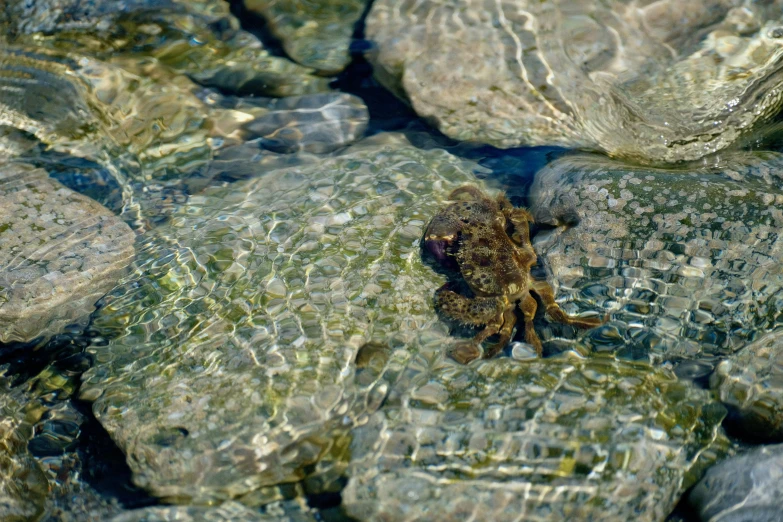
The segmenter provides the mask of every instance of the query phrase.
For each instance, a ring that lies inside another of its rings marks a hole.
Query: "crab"
[[[463,186],[453,191],[449,197],[452,203],[440,211],[431,221],[425,234],[425,246],[439,261],[457,268],[475,297],[467,297],[450,290],[448,283],[436,291],[436,305],[443,314],[464,324],[484,327],[471,341],[458,344],[449,354],[457,361],[465,364],[480,357],[493,358],[510,342],[517,319],[516,306],[520,308],[524,317],[525,341],[534,347],[538,356],[542,356],[542,343],[533,326],[533,320],[539,304],[531,293],[539,297],[548,315],[556,321],[582,328],[592,328],[604,323],[606,318],[568,316],[556,302],[553,289],[547,282],[533,279],[529,273],[538,258],[530,242],[529,224],[535,220],[526,209],[513,207],[503,193],[493,200],[475,186]],[[499,334],[498,342],[481,351],[482,342],[494,334]]]

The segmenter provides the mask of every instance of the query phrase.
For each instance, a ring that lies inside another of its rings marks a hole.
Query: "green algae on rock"
[[[107,346],[90,348],[97,364],[84,375],[81,398],[93,401],[95,415],[126,455],[136,483],[157,496],[178,502],[246,498],[260,487],[299,480],[310,474],[327,477],[348,458],[346,432],[378,407],[388,386],[363,369],[357,385],[353,362],[359,348],[369,342],[384,343],[408,357],[424,344],[440,351],[449,337],[433,310],[432,293],[444,281],[420,260],[420,239],[425,226],[451,189],[475,179],[476,164],[437,150],[418,150],[399,135],[384,134],[357,144],[334,157],[321,157],[194,196],[167,224],[148,232],[137,252],[136,271],[108,295],[93,324],[110,339]]]
[[[96,301],[116,284],[133,257],[135,235],[125,223],[99,204],[68,189],[49,177],[45,171],[23,164],[0,164],[0,241],[4,245],[0,252],[0,343],[25,342],[55,334],[68,324],[83,320],[93,311]]]
[[[350,61],[349,47],[354,29],[368,3],[368,0],[298,0],[290,1],[268,0],[243,0],[248,10],[258,13],[266,19],[273,33],[281,39],[286,53],[297,63],[329,73],[337,73],[347,66]]]
[[[662,521],[673,508],[682,492],[696,480],[703,467],[724,453],[728,444],[719,427],[725,410],[706,393],[678,380],[671,374],[648,366],[597,358],[584,360],[574,357],[523,362],[508,359],[492,360],[469,366],[442,365],[419,375],[394,403],[388,403],[363,426],[354,429],[349,482],[342,496],[347,513],[359,520],[410,521],[470,520],[603,521]]]
[[[729,409],[731,414],[728,420],[733,432],[754,441],[777,442],[783,441],[783,331],[776,330],[763,335],[736,354],[721,362],[711,377],[711,384],[718,392],[720,399]]]
[[[727,147],[762,122],[770,120],[781,108],[780,67],[783,56],[781,2],[743,3],[731,0],[633,2],[610,0],[598,2],[565,2],[518,0],[376,0],[366,20],[366,34],[379,48],[371,56],[378,79],[411,104],[418,114],[432,121],[444,134],[459,140],[474,140],[505,148],[523,145],[554,145],[598,148],[612,154],[654,163],[696,159]]]
[[[10,381],[4,376],[0,376],[0,449],[0,520],[11,522],[25,522],[38,520],[44,514],[49,485],[45,473],[39,464],[27,450],[28,441],[32,436],[33,428],[26,411],[28,403],[22,394],[10,389]]]
[[[585,333],[573,332],[579,341],[598,351],[616,351],[621,357],[646,358],[655,361],[706,358],[733,353],[752,341],[756,333],[774,327],[783,308],[783,269],[778,262],[783,250],[778,231],[783,226],[782,193],[779,173],[783,164],[783,156],[771,153],[725,157],[723,166],[676,171],[637,168],[591,155],[565,156],[538,172],[531,191],[531,209],[538,223],[578,225],[537,236],[533,244],[551,272],[569,311],[591,310],[597,303],[610,312],[612,320],[606,326]]]

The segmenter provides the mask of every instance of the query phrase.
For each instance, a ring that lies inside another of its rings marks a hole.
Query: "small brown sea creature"
[[[553,289],[547,282],[533,279],[529,273],[537,258],[529,239],[529,223],[533,222],[533,217],[526,209],[513,207],[503,193],[493,200],[473,186],[463,186],[453,191],[449,198],[455,202],[442,209],[431,221],[425,234],[425,246],[440,262],[455,264],[475,297],[469,298],[448,289],[446,284],[436,292],[436,304],[445,315],[466,324],[485,327],[472,341],[460,344],[450,353],[458,362],[467,363],[481,356],[481,343],[493,334],[499,334],[498,342],[484,350],[483,358],[491,358],[501,351],[510,341],[517,320],[515,308],[519,305],[524,317],[526,342],[535,347],[538,355],[542,356],[542,344],[533,327],[533,321],[538,305],[531,291],[539,297],[550,317],[559,322],[585,328],[600,326],[606,320],[595,317],[570,317],[555,302]]]

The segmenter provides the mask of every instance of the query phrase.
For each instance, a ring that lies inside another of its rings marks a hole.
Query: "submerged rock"
[[[730,411],[728,422],[733,432],[754,441],[779,442],[783,441],[783,331],[778,330],[766,334],[747,346],[738,353],[720,363],[711,377],[711,385],[717,389],[720,398]]]
[[[475,182],[476,164],[459,159],[442,150],[419,150],[399,135],[384,134],[351,147],[341,154],[267,172],[262,177],[202,192],[171,217],[170,223],[148,232],[138,253],[135,272],[107,297],[93,324],[111,340],[106,347],[91,347],[96,363],[84,376],[80,397],[92,401],[96,417],[125,453],[137,484],[168,500],[204,502],[237,497],[252,505],[254,489],[307,478],[309,488],[328,491],[347,460],[348,429],[365,421],[385,397],[387,385],[364,370],[356,383],[354,360],[360,347],[370,342],[389,345],[407,359],[425,344],[440,351],[449,336],[433,310],[432,293],[444,281],[420,259],[420,240],[428,220],[443,203],[450,190],[466,182]]]
[[[559,291],[561,305],[570,313],[602,307],[612,314],[608,325],[586,332],[568,331],[563,334],[549,334],[550,339],[560,337],[551,348],[571,337],[596,351],[613,351],[623,358],[661,360],[699,359],[730,354],[742,348],[759,333],[774,327],[783,308],[783,270],[778,262],[783,252],[779,231],[783,223],[783,192],[778,174],[783,163],[783,156],[771,153],[728,158],[723,166],[708,169],[671,171],[630,167],[598,156],[576,155],[556,160],[538,173],[531,191],[531,209],[538,223],[568,224],[573,226],[536,236],[533,246],[548,268]]]
[[[4,30],[1,37],[16,45],[34,42],[36,50],[48,49],[60,52],[81,52],[107,62],[119,55],[138,58],[151,57],[180,73],[189,75],[194,80],[239,94],[261,94],[279,96],[299,95],[328,90],[326,79],[312,75],[312,70],[270,54],[256,37],[240,29],[238,20],[231,15],[228,3],[220,0],[134,0],[122,2],[85,2],[81,0],[9,0],[4,6],[4,17],[0,17],[0,25]]]
[[[282,506],[277,509],[267,509],[266,513],[262,513],[258,510],[249,508],[237,502],[230,501],[216,507],[196,506],[178,506],[150,507],[142,509],[129,511],[113,517],[110,522],[266,522],[317,522],[317,518],[306,510],[300,510],[287,512]]]
[[[205,91],[202,96],[208,104],[227,110],[227,114],[248,114],[248,119],[234,133],[234,139],[255,141],[257,146],[279,153],[289,153],[301,151],[316,153],[327,153],[353,143],[363,136],[369,121],[369,112],[362,99],[350,94],[338,92],[316,94],[283,98],[255,98],[223,96],[211,91]],[[229,117],[229,124],[237,119]],[[225,155],[225,148],[217,153]],[[240,147],[247,145],[241,142]]]
[[[0,241],[4,245],[0,252],[0,343],[24,342],[58,333],[67,325],[84,319],[93,311],[95,302],[115,285],[133,257],[135,236],[127,225],[99,204],[66,188],[46,175],[45,171],[22,164],[0,164]]]
[[[38,0],[32,2],[10,1],[0,19],[3,45],[0,51],[0,149],[32,158],[43,149],[88,160],[104,167],[120,188],[122,215],[141,231],[170,214],[172,202],[203,189],[211,180],[205,177],[216,151],[261,134],[275,149],[314,150],[323,142],[326,149],[347,144],[360,136],[367,122],[366,109],[358,98],[337,94],[312,95],[328,91],[328,79],[312,75],[312,70],[269,54],[258,39],[239,28],[239,21],[231,15],[228,3],[218,0],[182,1],[82,2],[75,0]],[[203,99],[204,85],[237,95],[293,96],[292,100],[275,102],[281,107],[250,110],[227,109]],[[245,124],[255,125],[256,131],[244,131]]]
[[[732,0],[636,2],[552,2],[521,0],[376,0],[366,20],[366,33],[379,47],[372,57],[378,79],[411,103],[417,113],[433,122],[444,134],[459,140],[476,140],[503,148],[521,145],[554,145],[599,148],[613,155],[652,162],[692,160],[725,148],[777,113],[783,103],[779,87],[783,51],[781,1],[744,3]]]
[[[350,61],[349,48],[355,25],[359,20],[369,0],[298,0],[283,2],[275,0],[243,0],[248,10],[258,13],[266,19],[274,35],[281,39],[286,53],[294,60],[300,64],[330,73],[337,73],[347,66]]]
[[[688,498],[689,503],[697,510],[703,522],[777,522],[781,520],[780,500],[783,495],[783,445],[764,446],[721,462],[708,470],[704,477],[694,488]]]
[[[204,180],[193,179],[193,173],[210,160],[214,146],[212,142],[213,113],[196,95],[197,86],[185,77],[176,75],[154,63],[141,64],[133,62],[111,64],[83,55],[64,56],[44,50],[8,46],[0,49],[0,85],[2,89],[0,123],[27,133],[53,153],[84,159],[104,167],[119,187],[123,212],[135,219],[139,208],[146,219],[159,216],[160,205],[146,195],[161,185],[193,185],[196,190],[206,184]],[[22,156],[40,164],[46,161],[36,149]]]
[[[272,100],[267,105],[268,113],[260,116],[244,126],[250,137],[258,136],[263,147],[276,152],[288,153],[300,150],[315,153],[324,153],[333,151],[355,141],[363,135],[369,121],[369,113],[363,101],[355,96],[343,93],[327,93],[321,94]]]
[[[718,429],[724,410],[705,393],[675,379],[674,375],[640,365],[597,359],[562,358],[521,362],[502,358],[468,366],[433,365],[430,372],[422,372],[411,381],[412,387],[372,416],[368,424],[355,429],[351,450],[350,479],[342,497],[347,513],[359,520],[409,521],[420,520],[505,520],[662,521],[673,508],[681,492],[694,482],[702,465],[723,454],[728,444]]]
[[[38,520],[44,513],[49,486],[46,476],[42,468],[27,450],[27,444],[32,435],[32,424],[26,411],[27,403],[23,394],[10,389],[8,379],[4,376],[0,376],[0,452],[0,520],[11,522],[24,522]]]

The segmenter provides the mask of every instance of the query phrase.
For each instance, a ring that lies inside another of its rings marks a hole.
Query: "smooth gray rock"
[[[45,171],[24,164],[0,163],[0,260],[0,343],[24,342],[58,333],[65,326],[85,319],[94,309],[95,302],[115,285],[132,259],[135,236],[126,224],[95,201],[76,193],[50,178]]]
[[[783,445],[773,445],[758,448],[723,461],[708,470],[704,477],[694,488],[688,497],[688,501],[698,512],[703,522],[783,522],[783,513],[780,508],[783,503]]]
[[[378,79],[412,105],[416,112],[453,139],[478,141],[505,148],[526,145],[554,145],[597,148],[614,155],[654,163],[696,159],[727,147],[776,115],[783,101],[780,91],[780,65],[783,52],[781,1],[743,2],[736,0],[679,1],[675,0],[651,1],[604,0],[596,2],[513,0],[376,0],[366,20],[366,36],[378,46],[370,55]]]
[[[638,168],[593,155],[573,155],[557,160],[538,172],[530,193],[531,207],[537,222],[565,226],[536,236],[533,244],[559,292],[561,305],[570,313],[604,308],[612,316],[608,325],[587,331],[553,329],[542,337],[551,339],[550,348],[575,342],[596,351],[611,351],[624,358],[652,360],[710,359],[739,351],[762,332],[774,327],[783,308],[783,271],[777,261],[783,254],[779,231],[783,224],[781,178],[783,156],[773,153],[727,156],[719,166],[674,170]]]

